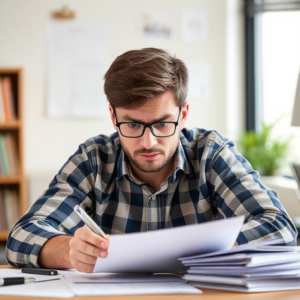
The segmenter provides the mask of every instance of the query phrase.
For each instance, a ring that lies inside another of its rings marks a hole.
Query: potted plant
[[[284,139],[272,137],[272,131],[277,122],[273,124],[269,125],[263,124],[261,131],[247,131],[243,133],[238,144],[241,152],[244,156],[251,164],[253,168],[258,171],[261,175],[266,176],[274,176],[279,169],[286,163],[291,138],[289,137]]]

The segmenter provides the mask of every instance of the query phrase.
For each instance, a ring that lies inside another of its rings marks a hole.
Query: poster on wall
[[[171,12],[143,12],[140,16],[140,36],[143,41],[151,41],[155,40],[166,41],[170,41],[174,39],[175,18],[175,14]]]
[[[182,13],[182,38],[183,42],[188,43],[196,43],[203,42],[207,39],[208,35],[208,12],[203,10],[199,10],[185,9]]]
[[[186,64],[188,69],[189,75],[188,95],[188,99],[204,99],[206,100],[210,98],[210,67],[208,64],[197,62],[190,62]]]
[[[48,117],[63,117],[96,118],[107,114],[107,103],[105,95],[103,91],[103,77],[109,65],[109,50],[108,33],[106,24],[88,24],[75,21],[56,20],[49,23],[47,29],[47,102],[46,109]]]

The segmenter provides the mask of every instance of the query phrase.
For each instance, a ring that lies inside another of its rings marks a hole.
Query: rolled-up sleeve
[[[84,225],[73,209],[75,205],[79,205],[87,210],[92,207],[94,196],[94,186],[95,176],[93,173],[92,160],[87,152],[84,144],[79,146],[78,150],[72,155],[54,178],[45,192],[32,206],[28,211],[16,224],[9,235],[6,248],[6,258],[11,265],[22,267],[38,267],[38,256],[41,249],[46,242],[53,237],[59,235],[73,235],[76,229]]]
[[[279,200],[276,192],[269,189],[261,183],[258,172],[252,169],[250,164],[235,148],[234,143],[227,141],[221,149],[216,152],[214,159],[212,161],[209,175],[209,179],[212,190],[212,196],[214,205],[219,214],[226,218],[239,215],[245,215],[245,221],[237,240],[238,245],[251,242],[277,238],[281,239],[283,245],[296,245],[297,231],[291,219]]]

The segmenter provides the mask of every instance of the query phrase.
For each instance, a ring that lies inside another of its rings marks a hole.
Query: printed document
[[[180,257],[216,251],[227,250],[231,248],[236,240],[242,226],[244,220],[244,216],[239,216],[233,218],[213,221],[195,225],[190,225],[167,229],[138,233],[115,235],[111,236],[107,259],[98,258],[93,272],[116,272],[157,273],[167,273],[184,272],[186,269],[178,259]]]

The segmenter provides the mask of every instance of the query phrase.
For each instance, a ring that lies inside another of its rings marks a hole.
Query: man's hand
[[[69,247],[70,249],[69,254],[72,267],[81,272],[85,272],[90,273],[93,271],[96,261],[98,257],[105,258],[108,256],[109,239],[109,235],[103,238],[96,234],[92,231],[86,226],[77,229],[74,235],[69,242]]]

